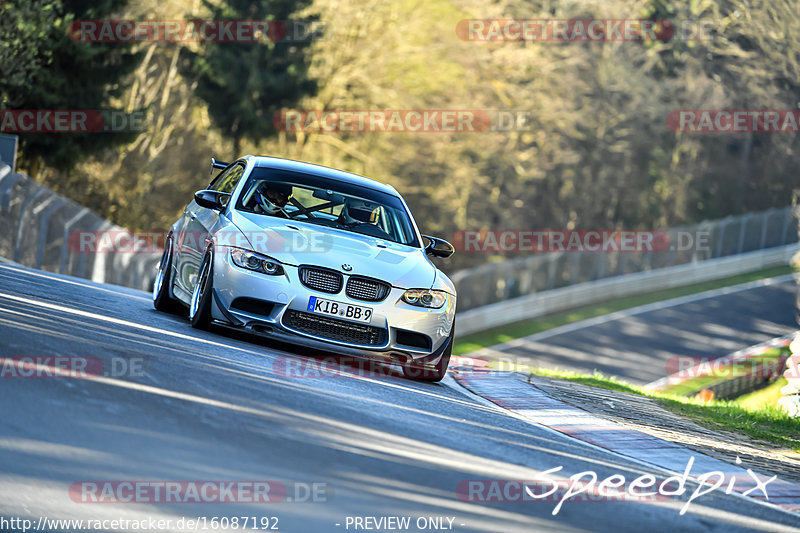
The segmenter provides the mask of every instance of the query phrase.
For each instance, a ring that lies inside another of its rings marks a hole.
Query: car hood
[[[429,288],[433,285],[437,270],[427,258],[423,250],[406,246],[376,238],[294,220],[289,220],[242,212],[233,210],[230,215],[230,220],[242,233],[253,251],[265,254],[285,264],[297,266],[304,265],[317,265],[352,275],[360,275],[380,279],[400,288]],[[352,266],[351,272],[343,269],[344,264]],[[235,246],[235,241],[228,244]]]

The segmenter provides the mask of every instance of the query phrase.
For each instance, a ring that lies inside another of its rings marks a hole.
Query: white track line
[[[650,312],[665,309],[716,297],[783,283],[794,279],[794,273],[780,276],[752,281],[737,285],[730,286],[643,305],[599,316],[560,326],[538,333],[492,346],[480,349],[468,355],[476,356],[498,352],[502,353],[504,349],[521,346],[528,343],[540,341],[547,338],[614,321]]]
[[[8,262],[9,267],[0,263],[0,271],[5,270],[22,275],[43,278],[48,280],[111,293],[130,298],[139,299],[145,301],[151,300],[147,292],[141,291],[127,287],[103,284],[83,278],[77,278],[70,276],[42,271],[33,270],[13,262]]]

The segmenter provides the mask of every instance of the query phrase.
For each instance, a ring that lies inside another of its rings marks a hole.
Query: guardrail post
[[[769,219],[775,211],[775,208],[771,208],[762,214],[762,225],[761,238],[760,242],[759,249],[764,249],[766,242],[769,220]]]
[[[668,266],[674,266],[675,262],[676,252],[676,240],[675,236],[677,236],[678,232],[673,230],[668,233],[669,237],[670,246],[669,247],[669,257],[667,263]]]
[[[39,269],[42,267],[43,259],[44,247],[47,234],[47,224],[50,217],[53,214],[63,207],[66,202],[66,199],[62,197],[58,197],[54,205],[44,212],[41,216],[39,240],[37,249],[36,264],[35,268]],[[53,198],[39,206],[34,210],[34,214],[38,214],[38,212],[42,212],[44,208]]]
[[[140,288],[140,284],[143,268],[143,258],[139,257],[137,261],[135,261],[136,265],[134,271],[134,277],[132,283],[134,288]]]
[[[601,279],[607,276],[608,268],[608,253],[604,251],[603,253],[598,254],[596,274],[596,279]]]
[[[558,257],[551,253],[546,257],[548,257],[547,280],[547,289],[549,290],[554,288],[555,284],[556,272],[557,258]]]
[[[82,209],[65,224],[64,231],[59,271],[61,274],[65,273],[67,260],[68,248],[68,242],[70,230],[74,224],[91,212],[88,208],[83,207]]]
[[[88,253],[84,251],[80,254],[79,267],[79,277],[86,278],[86,266]],[[111,225],[110,222],[101,219],[93,231],[99,231],[108,225]],[[93,262],[93,266],[96,261],[97,251],[95,250],[93,255],[94,257]]]
[[[725,231],[727,227],[730,222],[731,217],[729,216],[719,222],[720,232],[718,236],[717,249],[717,253],[716,251],[715,257],[722,257],[722,253],[723,245],[724,241]]]
[[[14,247],[14,256],[13,260],[18,263],[20,259],[22,235],[24,228],[24,222],[27,206],[48,190],[41,185],[40,188],[32,195],[24,199],[20,208],[20,213],[17,231],[16,241]]]
[[[101,283],[108,283],[108,278],[106,268],[107,256],[109,252],[102,252],[95,250],[94,259],[92,267],[92,274],[90,280]],[[97,231],[100,233],[110,228],[114,227],[114,224],[104,219]]]
[[[2,198],[2,205],[0,211],[4,211],[8,209],[10,204],[11,192],[13,188],[22,178],[21,174],[12,173],[10,167],[7,166],[0,169],[0,178],[2,185],[2,189],[0,189],[0,198]]]
[[[129,271],[133,262],[135,252],[121,254],[117,253],[112,260],[112,270],[115,275],[112,282],[110,278],[108,281],[115,284],[122,285],[123,283],[123,275]],[[119,268],[116,268],[117,263],[122,263]]]
[[[638,252],[642,257],[641,266],[641,270],[652,270],[652,252],[643,251],[645,252]]]
[[[740,218],[741,220],[740,231],[739,235],[737,255],[738,254],[742,253],[747,226],[748,222],[752,215],[748,214]]]
[[[700,251],[699,246],[695,247],[692,253],[692,262],[697,262],[700,260],[705,260],[713,258],[713,252],[710,247],[712,243],[708,243],[709,247],[703,250],[707,252],[707,257],[704,252],[702,259],[700,257]],[[712,223],[708,221],[702,221],[697,227],[696,232],[699,233],[702,231],[707,231],[709,236],[710,236],[713,229]]]
[[[623,276],[626,272],[627,262],[628,257],[627,254],[618,252],[612,252],[616,254],[619,259],[619,268],[620,272],[618,273]]]
[[[789,225],[789,221],[793,218],[791,208],[786,208],[786,212],[784,216],[784,220],[783,227],[782,231],[781,244],[786,244],[786,236]]]
[[[578,253],[572,252],[570,258],[570,270],[571,268],[570,277],[570,284],[575,283],[579,279],[580,275],[580,257]]]

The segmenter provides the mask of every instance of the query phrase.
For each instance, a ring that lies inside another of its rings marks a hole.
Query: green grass
[[[782,377],[766,387],[741,396],[735,399],[736,403],[749,410],[756,410],[765,407],[769,407],[776,406],[778,401],[782,396],[780,389],[788,383],[785,378]]]
[[[647,395],[647,393],[641,388],[614,377],[606,377],[601,372],[597,371],[590,375],[577,372],[552,369],[537,368],[532,373],[537,375],[551,377],[575,382],[586,385],[615,391],[635,394],[640,395]]]
[[[702,389],[713,389],[713,386],[735,378],[750,375],[753,371],[769,373],[771,368],[778,372],[780,364],[790,355],[790,349],[786,346],[772,348],[764,347],[762,353],[756,354],[754,353],[745,358],[741,358],[728,365],[714,366],[701,363],[698,368],[684,375],[682,380],[677,383],[666,385],[660,388],[661,392],[684,396],[694,395]]]
[[[480,349],[537,333],[559,326],[602,315],[638,306],[724,287],[731,286],[752,281],[792,273],[790,266],[782,266],[716,280],[614,300],[541,317],[535,319],[522,321],[458,338],[453,346],[453,355],[464,355]]]
[[[783,448],[800,452],[800,419],[792,419],[767,398],[774,397],[776,402],[780,385],[780,380],[766,388],[730,401],[716,400],[706,403],[684,396],[647,391],[639,387],[614,378],[605,377],[599,372],[590,375],[567,371],[544,369],[536,369],[534,374],[562,379],[609,390],[631,393],[651,398],[664,408],[674,413],[688,418],[707,428],[731,431]]]

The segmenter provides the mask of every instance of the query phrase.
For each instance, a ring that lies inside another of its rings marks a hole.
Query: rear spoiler
[[[227,168],[230,164],[231,163],[219,161],[212,157],[211,159],[212,171],[213,173],[213,169],[222,169]]]

